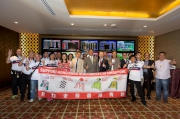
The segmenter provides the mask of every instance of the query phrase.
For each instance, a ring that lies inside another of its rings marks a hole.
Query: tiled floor
[[[0,92],[0,119],[17,119],[15,118],[24,119],[78,119],[137,119],[145,119],[143,118],[152,119],[179,119],[180,117],[180,99],[175,99],[169,98],[169,103],[167,104],[161,101],[156,103],[155,98],[155,92],[153,91],[152,97],[153,99],[149,100],[147,100],[148,107],[144,107],[140,102],[140,98],[135,102],[134,103],[130,102],[130,95],[126,98],[122,99],[107,99],[85,100],[55,100],[48,102],[45,100],[38,101],[37,98],[33,103],[29,103],[27,99],[23,102],[20,102],[18,98],[14,100],[10,98],[11,96],[11,90],[9,89],[4,91]]]

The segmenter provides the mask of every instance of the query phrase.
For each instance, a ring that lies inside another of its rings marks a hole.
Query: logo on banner
[[[109,87],[109,88],[113,88],[117,90],[118,84],[117,80],[118,78],[119,77],[115,76],[113,77],[113,81],[111,81],[111,83]]]
[[[83,81],[85,80],[82,78],[80,78],[78,82],[75,84],[74,88],[82,89],[84,92],[85,86],[85,85]]]
[[[92,84],[91,88],[94,89],[92,88],[99,89],[100,92],[101,90],[101,81],[100,83],[101,79],[102,78],[97,78],[95,82]]]
[[[49,82],[45,79],[49,79],[49,76],[45,75],[47,76],[44,76],[42,81],[40,85],[40,87],[45,88],[43,89],[48,90],[49,84]]]
[[[66,91],[67,89],[68,84],[66,80],[68,80],[64,77],[62,78],[65,80],[61,80],[57,86],[57,88],[58,88],[62,89]]]

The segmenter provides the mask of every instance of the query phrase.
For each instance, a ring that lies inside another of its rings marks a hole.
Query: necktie
[[[77,72],[77,71],[78,59],[77,60],[76,64],[76,68],[75,72]]]
[[[99,68],[101,65],[102,61],[103,60],[99,59]]]

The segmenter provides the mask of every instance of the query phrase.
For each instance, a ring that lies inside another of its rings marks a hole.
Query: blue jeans
[[[156,77],[156,99],[159,99],[157,100],[161,99],[161,90],[163,87],[163,99],[166,101],[168,99],[169,93],[169,85],[170,79],[157,79]]]
[[[30,95],[31,99],[33,99],[35,98],[36,87],[38,86],[38,80],[31,80],[30,89],[31,97]]]

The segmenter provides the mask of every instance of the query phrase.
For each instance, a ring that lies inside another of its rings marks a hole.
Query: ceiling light
[[[116,27],[116,24],[111,24],[111,27]]]
[[[142,29],[139,29],[139,31],[142,31]]]
[[[143,27],[148,27],[146,25]]]
[[[13,22],[16,24],[18,24],[18,22]]]
[[[107,24],[104,24],[104,26],[107,26]]]
[[[154,31],[151,31],[151,33],[154,33]]]
[[[71,23],[71,25],[74,25],[74,23]]]

